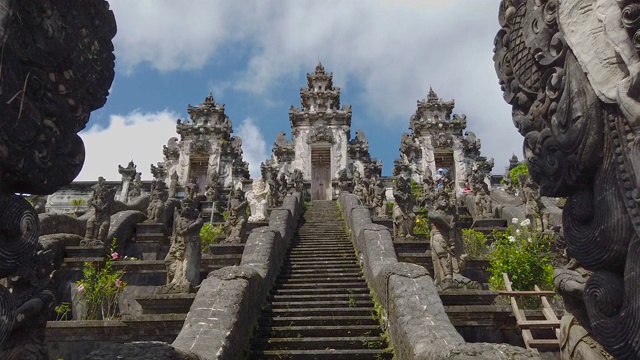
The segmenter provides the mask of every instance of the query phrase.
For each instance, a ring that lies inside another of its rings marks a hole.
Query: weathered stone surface
[[[245,246],[240,265],[250,267],[254,269],[259,273],[263,280],[260,294],[255,295],[264,298],[269,290],[267,287],[273,283],[287,250],[287,245],[278,232],[273,229],[266,227],[255,229],[250,233]]]
[[[357,239],[358,249],[362,257],[365,276],[369,279],[375,279],[383,268],[389,265],[398,263],[395,250],[391,236],[387,228],[383,225],[371,224],[367,224],[363,226]]]
[[[202,358],[190,353],[179,350],[166,343],[160,342],[135,342],[127,344],[116,344],[105,346],[85,358],[85,360],[118,360],[125,359],[148,360],[201,360]]]
[[[143,222],[146,218],[145,214],[136,210],[125,210],[127,211],[122,211],[115,214],[110,217],[110,225],[107,240],[116,238],[119,244],[123,244],[135,234],[136,228],[136,224]]]
[[[291,236],[293,231],[292,226],[292,212],[285,209],[278,208],[272,210],[270,215],[269,222],[269,228],[280,233],[281,238],[286,239],[288,247],[288,242]]]
[[[50,213],[38,214],[40,225],[40,235],[44,235],[60,233],[64,233],[75,234],[81,236],[85,235],[86,222],[87,218],[85,217],[79,218],[66,214]]]
[[[202,359],[234,359],[244,352],[246,339],[248,339],[254,322],[260,307],[260,300],[255,296],[260,290],[261,276],[253,268],[244,266],[222,268],[211,273],[202,283],[186,319],[182,330],[172,345],[178,349],[195,353]]]

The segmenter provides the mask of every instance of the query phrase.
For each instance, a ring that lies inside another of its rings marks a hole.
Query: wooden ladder
[[[559,348],[559,332],[560,322],[548,301],[546,296],[551,295],[555,295],[555,291],[542,291],[536,284],[533,291],[513,291],[512,284],[507,274],[503,272],[503,278],[505,283],[506,291],[497,291],[501,295],[509,295],[513,312],[516,318],[518,327],[521,329],[522,335],[526,348],[530,349],[535,348]],[[543,307],[542,311],[546,320],[528,320],[525,315],[524,311],[520,309],[517,303],[516,296],[540,296]],[[533,337],[531,329],[554,329],[555,339],[537,339]]]

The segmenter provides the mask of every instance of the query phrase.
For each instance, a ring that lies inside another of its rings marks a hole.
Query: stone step
[[[355,262],[354,259],[344,259],[340,258],[334,259],[329,258],[327,259],[317,259],[309,258],[308,260],[304,260],[300,259],[293,263],[289,261],[285,262],[284,266],[301,266],[303,267],[320,265],[325,267],[330,266],[339,266],[356,264],[356,260]]]
[[[482,290],[454,289],[449,289],[439,293],[439,294],[444,306],[463,305],[492,305],[498,295],[498,291]]]
[[[349,301],[349,299],[353,299],[356,301],[360,301],[371,300],[371,297],[369,293],[340,293],[304,294],[274,294],[269,297],[273,303],[287,301],[294,302],[317,301]]]
[[[276,350],[281,349],[285,350],[300,349],[308,350],[343,349],[382,349],[386,348],[386,344],[383,338],[379,336],[353,336],[349,337],[295,337],[283,338],[271,337],[269,340],[262,344],[266,350]]]
[[[348,292],[348,290],[356,289],[361,288],[368,288],[365,282],[360,281],[358,282],[339,282],[319,283],[315,282],[297,283],[290,283],[276,284],[276,288],[287,289],[298,288],[296,289],[315,288],[325,288],[323,289],[334,288],[343,289],[343,291]]]
[[[325,337],[348,336],[369,336],[379,334],[381,331],[379,325],[345,325],[341,326],[284,326],[280,327],[276,326],[268,327],[262,327],[260,330],[261,334],[284,338],[289,337]]]
[[[251,359],[300,359],[305,360],[309,359],[320,360],[340,360],[363,359],[393,359],[393,354],[381,349],[324,349],[322,350],[267,350],[261,351],[251,354]]]
[[[343,273],[356,272],[360,273],[361,271],[360,267],[355,263],[352,265],[347,265],[339,267],[328,267],[324,266],[308,268],[297,268],[293,272],[290,267],[281,269],[281,275],[288,274],[307,274],[311,273],[314,274],[319,273],[323,274],[328,273]]]
[[[281,277],[277,278],[277,282],[281,285],[288,284],[297,284],[314,283],[320,285],[339,282],[340,283],[349,282],[364,281],[361,275],[330,276],[325,275],[315,276],[307,275],[309,276],[293,277]]]
[[[334,316],[370,316],[376,312],[373,308],[343,307],[337,307],[321,308],[317,308],[298,308],[288,309],[284,308],[280,309],[272,309],[265,311],[265,315],[276,317],[295,317],[318,316],[325,316],[329,317]]]
[[[374,325],[379,326],[378,320],[370,315],[363,316],[355,315],[356,316],[350,315],[346,316],[342,315],[330,316],[323,315],[321,316],[302,316],[294,317],[282,316],[264,319],[262,323],[265,326],[333,326],[365,325]]]
[[[337,269],[324,269],[324,271],[309,271],[281,272],[280,277],[284,279],[286,278],[290,279],[303,278],[308,279],[326,277],[338,277],[336,278],[348,277],[361,278],[362,275],[360,269],[355,269],[350,270]]]
[[[138,296],[135,299],[142,307],[143,314],[187,314],[195,298],[195,294],[186,294],[157,294]]]
[[[318,301],[280,301],[272,300],[271,309],[293,308],[316,307],[326,308],[331,307],[337,307],[360,308],[367,307],[370,311],[374,305],[370,297],[366,299],[352,297],[346,299],[340,300]]]
[[[109,254],[107,249],[103,246],[66,246],[64,251],[67,257],[82,258],[104,258]]]
[[[242,255],[246,244],[209,244],[209,254],[214,255]]]
[[[289,263],[305,262],[310,260],[317,261],[331,261],[340,259],[341,260],[346,260],[351,262],[356,263],[357,259],[354,253],[348,254],[341,254],[333,256],[325,254],[311,255],[293,255],[289,256]]]
[[[431,248],[429,242],[423,241],[417,242],[419,241],[397,241],[397,240],[393,242],[395,249],[397,253],[404,252],[402,253],[421,252],[425,252]]]
[[[279,287],[275,287],[272,293],[274,296],[279,295],[289,295],[293,296],[304,295],[312,295],[316,296],[327,295],[331,295],[348,296],[351,294],[370,294],[369,288],[364,285],[359,286],[346,289],[338,287],[339,288],[331,288],[323,287],[325,288],[310,287],[306,288],[296,287],[289,287],[285,288]]]

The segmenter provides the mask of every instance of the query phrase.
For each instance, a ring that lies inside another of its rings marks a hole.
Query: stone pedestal
[[[166,251],[162,249],[167,247],[167,237],[165,234],[165,228],[163,224],[155,223],[140,223],[136,225],[136,235],[133,241],[127,244],[126,253],[127,256],[137,258],[141,260],[162,260]]]

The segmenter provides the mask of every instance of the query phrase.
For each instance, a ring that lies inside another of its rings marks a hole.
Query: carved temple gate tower
[[[350,131],[352,111],[350,104],[340,108],[340,88],[333,86],[333,74],[325,72],[323,65],[319,63],[312,74],[307,74],[308,86],[300,90],[302,108],[291,106],[289,113],[292,137],[292,141],[286,140],[284,131],[278,134],[273,150],[273,157],[263,165],[274,167],[280,173],[290,174],[296,169],[302,170],[304,180],[311,183],[311,199],[331,199],[333,192],[332,182],[337,179],[340,172],[344,170],[351,174],[357,169],[361,174],[380,175],[382,164],[376,159],[370,157],[368,143],[363,131],[357,130],[355,139],[350,140]]]
[[[177,178],[177,184],[184,187],[196,179],[199,189],[199,193],[203,194],[206,186],[211,182],[217,182],[221,187],[229,188],[249,177],[248,163],[242,159],[242,141],[240,137],[231,135],[232,131],[232,124],[229,118],[225,113],[224,104],[219,104],[215,102],[213,97],[210,93],[199,106],[188,106],[189,120],[177,120],[176,132],[180,135],[180,139],[174,137],[170,138],[167,145],[163,147],[164,163],[158,163],[158,167],[152,166],[152,171],[156,177],[163,178],[167,184],[171,184],[172,178]]]
[[[480,155],[480,141],[471,130],[463,133],[467,124],[466,115],[451,114],[455,105],[455,100],[445,101],[438,97],[434,90],[430,89],[426,99],[418,100],[416,112],[411,116],[410,125],[411,134],[404,133],[401,138],[400,151],[400,158],[395,160],[394,169],[394,175],[403,175],[421,183],[426,175],[434,176],[439,168],[448,170],[455,185],[456,193],[460,193],[471,172],[479,171],[485,176],[489,174],[493,166],[493,159],[488,160]]]

